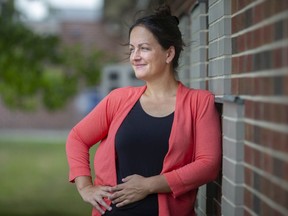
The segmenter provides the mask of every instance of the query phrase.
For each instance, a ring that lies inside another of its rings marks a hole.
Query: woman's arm
[[[69,171],[69,179],[72,183],[77,176],[89,176],[90,174],[89,149],[95,144],[101,140],[107,135],[109,128],[111,120],[111,116],[108,107],[108,102],[110,98],[106,97],[84,118],[71,130],[68,136],[66,143],[66,150],[67,158],[70,170]]]
[[[110,190],[111,192],[111,187],[105,186],[94,186],[92,182],[92,180],[90,176],[80,176],[75,179],[76,186],[78,191],[82,198],[85,202],[89,203],[95,208],[102,214],[104,214],[106,210],[111,210],[112,208],[104,201],[105,197],[106,199],[111,195]]]
[[[111,119],[111,117],[107,111],[108,97],[106,97],[84,118],[71,130],[68,136],[66,144],[66,150],[69,167],[69,179],[71,182],[75,182],[77,189],[84,201],[90,203],[94,207],[102,214],[107,210],[111,210],[111,207],[108,206],[104,199],[107,199],[110,194],[110,187],[104,186],[94,186],[91,179],[89,149],[95,144],[105,137],[108,131]]]
[[[113,202],[111,203],[116,204],[117,207],[121,207],[126,205],[140,200],[143,199],[150,194],[159,193],[167,193],[171,192],[171,190],[167,182],[165,177],[163,175],[159,175],[150,177],[145,177],[138,175],[135,174],[122,179],[123,183],[118,185],[117,185],[111,189],[112,195],[108,198]]]
[[[181,195],[213,180],[218,176],[221,165],[221,139],[220,116],[216,109],[214,101],[214,96],[211,94],[204,94],[199,97],[197,104],[194,109],[198,110],[194,113],[195,119],[191,123],[194,129],[194,145],[191,145],[194,153],[194,161],[179,168],[163,174],[165,177],[172,191],[174,197],[177,197]]]

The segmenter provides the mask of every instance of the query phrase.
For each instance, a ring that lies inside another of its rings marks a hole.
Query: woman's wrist
[[[92,180],[90,176],[80,176],[75,179],[76,186],[79,192],[83,190],[85,188],[89,186],[93,186]]]
[[[171,190],[167,182],[165,177],[162,175],[158,175],[156,176],[148,177],[146,183],[148,190],[149,194],[160,193],[167,193],[171,192]]]

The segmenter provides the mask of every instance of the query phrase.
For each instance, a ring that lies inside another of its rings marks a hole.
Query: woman
[[[155,14],[138,19],[130,29],[129,34],[130,61],[137,78],[146,81],[146,86],[120,88],[113,91],[107,96],[81,121],[72,129],[67,140],[67,155],[70,168],[70,181],[75,182],[78,190],[83,199],[94,207],[92,215],[132,215],[189,216],[194,215],[194,205],[198,187],[216,178],[219,172],[221,156],[219,118],[214,105],[214,97],[209,91],[190,89],[175,79],[180,54],[183,48],[183,42],[178,26],[179,20],[171,14],[169,6],[159,7]],[[89,164],[89,149],[100,140],[101,142],[96,152],[94,161],[95,177],[94,184],[92,183]]]

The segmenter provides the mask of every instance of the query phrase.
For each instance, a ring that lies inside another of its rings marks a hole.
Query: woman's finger
[[[122,207],[130,203],[130,201],[128,200],[124,200],[116,204],[116,207]]]
[[[112,203],[115,204],[122,202],[125,200],[125,196],[123,194],[119,194],[115,196],[114,197],[115,193],[113,196],[114,196],[112,200],[111,198]]]
[[[95,200],[91,202],[92,206],[96,209],[97,209],[100,214],[104,214],[105,212],[99,205],[97,201]]]
[[[111,206],[108,205],[103,199],[99,198],[95,200],[97,201],[97,203],[101,205],[99,206],[102,206],[109,211],[113,210],[112,209]]]

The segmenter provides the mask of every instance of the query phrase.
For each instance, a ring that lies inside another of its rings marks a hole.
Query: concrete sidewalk
[[[0,141],[23,141],[21,140],[30,141],[37,142],[37,141],[41,142],[46,141],[44,142],[59,143],[65,143],[67,137],[69,132],[69,130],[65,130],[35,129],[0,129]]]

